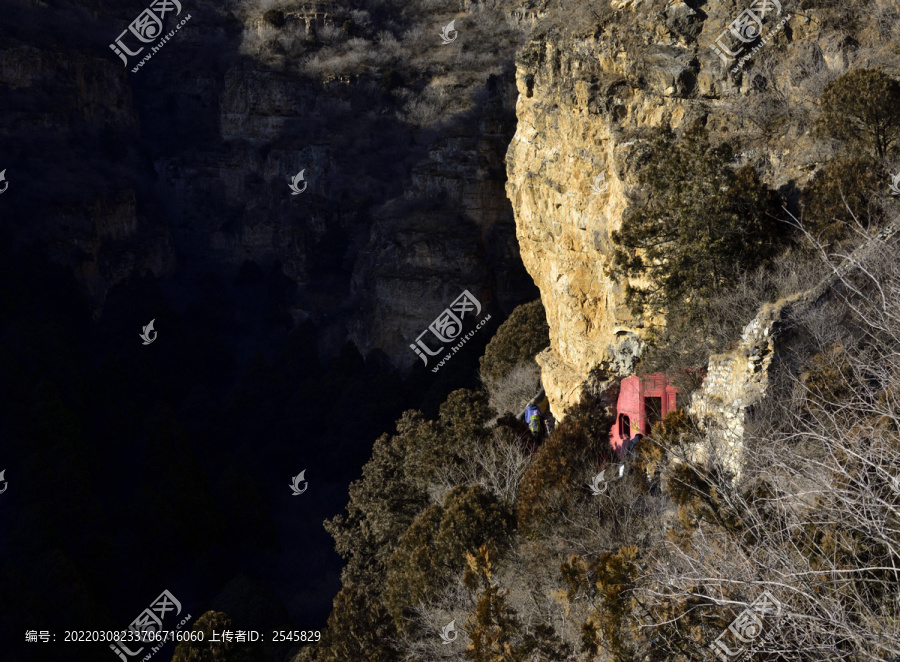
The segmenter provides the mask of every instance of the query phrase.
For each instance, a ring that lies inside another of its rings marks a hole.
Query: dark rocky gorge
[[[457,104],[438,109],[436,122],[412,122],[404,108],[430,80],[448,69],[426,61],[405,63],[399,89],[380,70],[353,76],[313,75],[266,48],[249,54],[246,42],[264,11],[237,3],[181,2],[189,21],[134,73],[108,46],[149,5],[143,1],[16,1],[5,3],[0,21],[0,163],[10,187],[0,199],[0,235],[3,245],[0,363],[5,401],[0,408],[0,455],[12,487],[0,507],[0,593],[20,595],[27,608],[0,616],[0,639],[16,646],[5,660],[36,659],[22,644],[21,629],[122,629],[166,588],[194,618],[215,605],[245,629],[322,627],[338,587],[339,561],[320,522],[338,512],[374,441],[408,407],[434,408],[453,387],[476,384],[476,359],[491,333],[482,332],[439,376],[428,373],[408,346],[463,290],[469,290],[497,322],[538,292],[519,259],[512,209],[505,195],[505,152],[515,129],[515,90],[511,49],[493,54],[488,72],[456,88]],[[314,32],[339,29],[349,9],[330,15],[300,2],[281,30],[306,40],[309,54],[322,47]],[[401,36],[422,18],[398,7],[372,11],[369,39],[382,27]],[[97,659],[106,644],[58,644],[41,659]],[[48,482],[77,488],[64,508],[44,493]],[[288,482],[305,467],[310,492],[291,500]],[[137,334],[153,318],[159,341],[143,348]],[[308,187],[291,196],[290,181],[302,169]],[[267,650],[277,660],[291,645]]]

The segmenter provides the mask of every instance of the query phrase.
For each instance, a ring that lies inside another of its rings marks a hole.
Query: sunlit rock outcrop
[[[538,359],[542,367],[542,379],[555,413],[576,402],[581,384],[594,366],[605,362],[623,375],[630,373],[650,324],[665,321],[635,319],[624,302],[626,280],[612,267],[612,235],[644,199],[635,177],[647,129],[664,125],[677,129],[702,121],[713,143],[731,139],[737,144],[740,164],[756,165],[770,185],[791,196],[824,161],[809,132],[823,84],[846,69],[858,46],[841,37],[839,25],[826,30],[807,16],[792,14],[787,4],[765,20],[764,30],[773,30],[783,19],[787,23],[757,52],[743,51],[753,57],[739,71],[737,59],[725,62],[710,47],[749,3],[729,2],[698,7],[681,2],[621,2],[554,9],[541,19],[517,60],[518,128],[507,153],[507,193],[513,205],[523,262],[539,287],[550,325],[551,345]],[[890,51],[880,45],[870,61],[891,59]]]

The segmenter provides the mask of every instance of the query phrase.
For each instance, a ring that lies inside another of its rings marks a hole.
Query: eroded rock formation
[[[580,386],[594,366],[606,362],[624,375],[630,372],[650,324],[665,321],[636,319],[624,304],[625,280],[613,270],[611,236],[646,195],[636,182],[637,163],[648,128],[664,125],[677,129],[698,120],[704,123],[712,143],[733,139],[739,147],[739,165],[752,164],[790,201],[825,159],[809,132],[823,86],[862,56],[860,44],[847,36],[833,17],[792,14],[786,2],[777,14],[772,3],[763,28],[773,36],[754,53],[750,44],[739,54],[752,56],[740,69],[739,58],[725,62],[710,47],[750,2],[697,3],[620,1],[554,9],[541,19],[517,61],[518,127],[507,155],[507,193],[513,205],[523,261],[539,287],[550,325],[551,346],[539,356],[543,383],[555,413],[576,402]],[[870,29],[865,63],[897,61]]]

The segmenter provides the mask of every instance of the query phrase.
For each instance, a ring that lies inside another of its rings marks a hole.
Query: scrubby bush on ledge
[[[698,123],[690,127],[680,139],[670,129],[655,130],[648,141],[646,162],[639,172],[639,181],[646,193],[646,202],[636,206],[619,231],[613,233],[615,263],[632,281],[626,287],[627,300],[636,314],[677,313],[701,325],[706,302],[717,293],[734,285],[740,272],[755,268],[773,257],[784,247],[789,226],[778,223],[782,202],[751,168],[732,169],[733,151],[729,145],[712,146],[702,125]],[[648,284],[637,284],[641,278]]]
[[[820,135],[849,143],[852,149],[863,151],[879,161],[885,160],[900,143],[900,82],[877,69],[857,69],[847,73],[826,85],[821,101],[822,113],[816,127]]]
[[[542,302],[538,300],[517,307],[497,331],[486,347],[485,353],[480,360],[480,373],[482,381],[490,396],[491,405],[501,414],[509,413],[519,415],[540,387],[540,369],[535,361],[535,356],[549,345],[549,328]]]

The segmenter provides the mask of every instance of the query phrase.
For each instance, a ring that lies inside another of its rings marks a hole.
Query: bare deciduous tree
[[[826,256],[834,271],[824,316],[821,303],[799,313],[792,323],[808,352],[800,369],[783,374],[754,430],[744,441],[741,479],[736,483],[713,466],[695,466],[686,452],[678,459],[689,471],[670,474],[684,494],[695,497],[694,507],[683,509],[677,535],[653,551],[635,594],[657,617],[646,625],[647,637],[671,659],[697,659],[731,620],[767,590],[783,604],[780,619],[764,621],[759,649],[790,660],[891,660],[900,657],[900,409],[900,275],[890,229],[850,255]]]
[[[441,503],[445,494],[458,485],[481,485],[505,502],[510,503],[514,501],[519,482],[531,459],[531,454],[527,447],[525,440],[500,427],[488,444],[475,444],[467,463],[457,466],[447,467],[441,472],[437,481],[430,486],[429,493],[435,503]]]
[[[490,406],[500,414],[510,413],[516,415],[521,414],[540,388],[540,367],[533,361],[522,361],[501,377],[495,378],[489,377],[482,372],[481,377],[483,383],[490,396]]]

